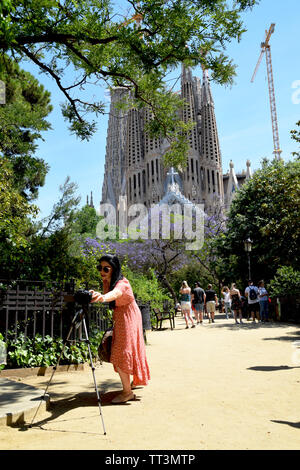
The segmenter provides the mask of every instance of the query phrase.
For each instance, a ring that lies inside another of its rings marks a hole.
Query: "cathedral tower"
[[[109,202],[117,208],[120,196],[126,196],[128,207],[135,203],[140,203],[149,208],[160,201],[165,195],[165,183],[168,171],[162,164],[162,158],[167,148],[166,140],[157,138],[153,139],[148,136],[144,130],[146,122],[151,118],[150,110],[146,108],[141,110],[133,109],[125,112],[115,107],[118,102],[125,99],[128,92],[125,88],[113,88],[111,92],[111,102],[107,136],[105,168],[104,180],[102,190],[102,203]],[[187,134],[189,145],[186,168],[179,173],[178,177],[182,183],[182,195],[194,203],[204,203],[206,213],[212,213],[215,204],[222,204],[224,200],[221,153],[219,144],[214,105],[207,72],[203,72],[202,84],[198,77],[193,77],[191,68],[183,66],[181,76],[181,97],[186,101],[181,112],[181,117],[184,122],[192,121],[196,124]]]

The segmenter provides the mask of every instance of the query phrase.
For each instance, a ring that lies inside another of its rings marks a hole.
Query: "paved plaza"
[[[183,317],[176,317],[176,329],[171,332],[166,321],[163,331],[147,332],[147,355],[151,373],[151,381],[148,387],[140,387],[135,392],[138,400],[122,405],[111,405],[110,401],[121,387],[118,377],[110,364],[97,364],[95,373],[102,396],[102,411],[107,435],[103,434],[103,428],[98,409],[91,370],[88,366],[82,371],[56,372],[49,389],[50,409],[41,408],[31,429],[26,425],[0,426],[0,449],[48,449],[149,450],[154,449],[177,450],[300,449],[300,356],[294,346],[295,341],[300,341],[300,326],[293,324],[270,323],[262,324],[246,322],[242,325],[235,325],[233,320],[217,315],[215,324],[209,324],[206,319],[203,325],[186,331]],[[19,384],[23,394],[27,385],[44,391],[49,376],[14,377],[4,378]],[[7,412],[10,405],[6,395]]]

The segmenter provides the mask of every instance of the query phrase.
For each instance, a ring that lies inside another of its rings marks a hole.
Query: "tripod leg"
[[[93,363],[91,351],[90,347],[90,343],[89,339],[86,324],[84,316],[83,319],[83,323],[86,340],[88,347],[90,359],[90,361],[93,377],[95,389],[96,393],[100,416],[101,417],[104,434],[105,436],[106,434],[106,432],[103,417],[101,407],[101,402],[99,393],[96,380],[95,373],[95,368]]]
[[[35,413],[29,426],[31,428],[35,419],[36,416],[40,408],[41,404],[45,398],[46,395],[49,387],[54,375],[55,371],[56,371],[61,359],[65,349],[67,343],[73,330],[76,321],[77,315],[78,317],[79,312],[77,312],[74,317],[72,321],[71,326],[66,339],[63,345],[63,348],[61,352],[57,363],[53,368],[51,376],[49,381],[47,385],[38,407]]]

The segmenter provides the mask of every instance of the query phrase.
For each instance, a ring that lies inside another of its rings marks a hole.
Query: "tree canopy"
[[[293,129],[291,132],[291,136],[293,140],[295,140],[299,145],[300,143],[300,120],[296,123],[297,129]],[[297,156],[299,159],[300,157],[300,151],[294,152],[292,152],[292,155]]]
[[[28,223],[26,217],[33,216],[37,213],[37,207],[27,202],[19,193],[14,186],[14,176],[8,161],[3,156],[0,160],[0,246],[6,245],[6,250],[7,252],[9,247],[22,246],[26,245],[26,238],[25,234]],[[1,259],[3,264],[5,259],[5,258],[2,253]]]
[[[128,0],[120,5],[107,0],[3,0],[0,7],[0,50],[20,60],[27,59],[37,65],[41,71],[52,77],[66,99],[63,109],[63,115],[70,124],[70,130],[84,139],[89,139],[95,130],[97,124],[87,113],[105,113],[104,102],[87,101],[81,91],[90,82],[107,87],[122,87],[128,90],[133,101],[126,104],[133,106],[149,106],[154,117],[147,126],[150,133],[162,134],[170,140],[169,158],[175,162],[188,150],[182,135],[186,128],[175,112],[183,103],[171,90],[166,88],[164,81],[168,73],[182,63],[192,66],[200,65],[211,70],[212,79],[220,83],[232,83],[236,68],[226,53],[226,44],[234,39],[239,41],[244,30],[241,13],[255,5],[256,0],[234,0],[230,5],[224,0]],[[77,78],[68,83],[70,69]]]
[[[253,240],[253,244],[251,256],[251,269],[252,275],[256,280],[263,278],[270,280],[280,266],[292,266],[295,270],[299,266],[300,254],[299,248],[300,244],[300,219],[299,215],[300,199],[300,160],[286,162],[281,161],[263,162],[262,168],[256,171],[251,179],[241,187],[234,199],[229,211],[226,231],[219,239],[219,254],[227,271],[224,275],[228,275],[229,267],[231,267],[231,275],[235,275],[237,279],[245,279],[247,275],[247,261],[243,241],[249,237]]]
[[[44,160],[34,156],[37,146],[37,140],[42,138],[42,132],[46,131],[50,128],[50,124],[46,119],[52,108],[50,101],[50,93],[28,72],[21,69],[17,63],[6,55],[0,55],[0,79],[5,85],[5,103],[0,106],[0,154],[5,156],[10,165],[13,172],[15,188],[19,190],[20,194],[29,200],[36,197],[40,186],[43,186],[48,167]]]

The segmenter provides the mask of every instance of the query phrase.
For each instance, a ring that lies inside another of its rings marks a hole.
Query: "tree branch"
[[[53,77],[57,84],[59,88],[63,93],[65,95],[67,99],[70,103],[76,115],[80,122],[83,122],[83,120],[78,112],[74,101],[66,90],[67,89],[62,86],[60,79],[48,66],[37,59],[35,55],[28,50],[23,46],[20,46],[20,49],[37,65],[43,70],[48,73]]]

